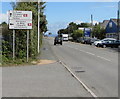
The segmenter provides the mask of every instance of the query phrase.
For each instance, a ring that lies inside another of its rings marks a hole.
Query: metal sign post
[[[15,30],[13,30],[13,62],[15,59]]]
[[[27,30],[27,63],[29,59],[29,30]]]
[[[39,2],[40,4],[39,0],[38,1],[38,54],[40,51],[40,25],[39,21],[40,23],[40,18],[39,13],[40,15],[40,11]]]

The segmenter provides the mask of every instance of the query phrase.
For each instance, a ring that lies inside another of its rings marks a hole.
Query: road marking
[[[82,83],[81,84],[92,96],[96,99],[98,99],[98,97],[94,92],[93,93],[91,89],[90,91],[90,88],[77,77],[66,64],[61,61],[58,62],[63,65],[71,74],[71,75],[80,82],[78,83]]]
[[[100,56],[96,56],[99,58],[103,59],[107,61],[112,61],[108,59]]]
[[[93,53],[84,51],[85,50],[81,50],[77,48],[73,48],[73,47],[67,45],[67,47],[72,48],[85,53],[91,55],[92,55],[105,60],[108,61],[112,61],[108,59],[100,56],[98,56]]]
[[[94,56],[95,54],[88,52],[86,52],[86,53]]]

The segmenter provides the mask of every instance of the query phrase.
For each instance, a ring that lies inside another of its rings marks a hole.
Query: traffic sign
[[[32,21],[30,20],[10,20],[9,25],[9,29],[32,29]]]
[[[32,11],[18,11],[12,10],[14,11],[9,11],[9,29],[32,29]]]
[[[12,10],[14,11],[9,11],[9,19],[11,20],[15,19],[13,20],[32,20],[32,11],[18,11]]]

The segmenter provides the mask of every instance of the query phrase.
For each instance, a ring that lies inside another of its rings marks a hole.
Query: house
[[[118,27],[117,22],[118,24],[117,19],[110,19],[107,25],[105,31],[106,29],[106,37],[109,38],[116,38],[117,40],[118,36]]]
[[[105,20],[101,23],[99,23],[101,28],[106,29],[107,23],[108,25],[109,20]]]

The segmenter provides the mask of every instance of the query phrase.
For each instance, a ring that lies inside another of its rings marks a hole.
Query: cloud
[[[63,29],[67,27],[67,22],[56,22],[54,23],[50,23],[47,25],[48,29],[48,32],[50,32],[54,34],[58,34],[57,33],[59,29]]]
[[[8,23],[8,15],[6,14],[0,14],[1,18],[0,19],[0,23],[4,22]]]
[[[94,25],[99,23],[99,22],[94,20],[93,23]]]
[[[77,20],[75,21],[74,22],[74,23],[79,24],[83,23],[83,21]]]

